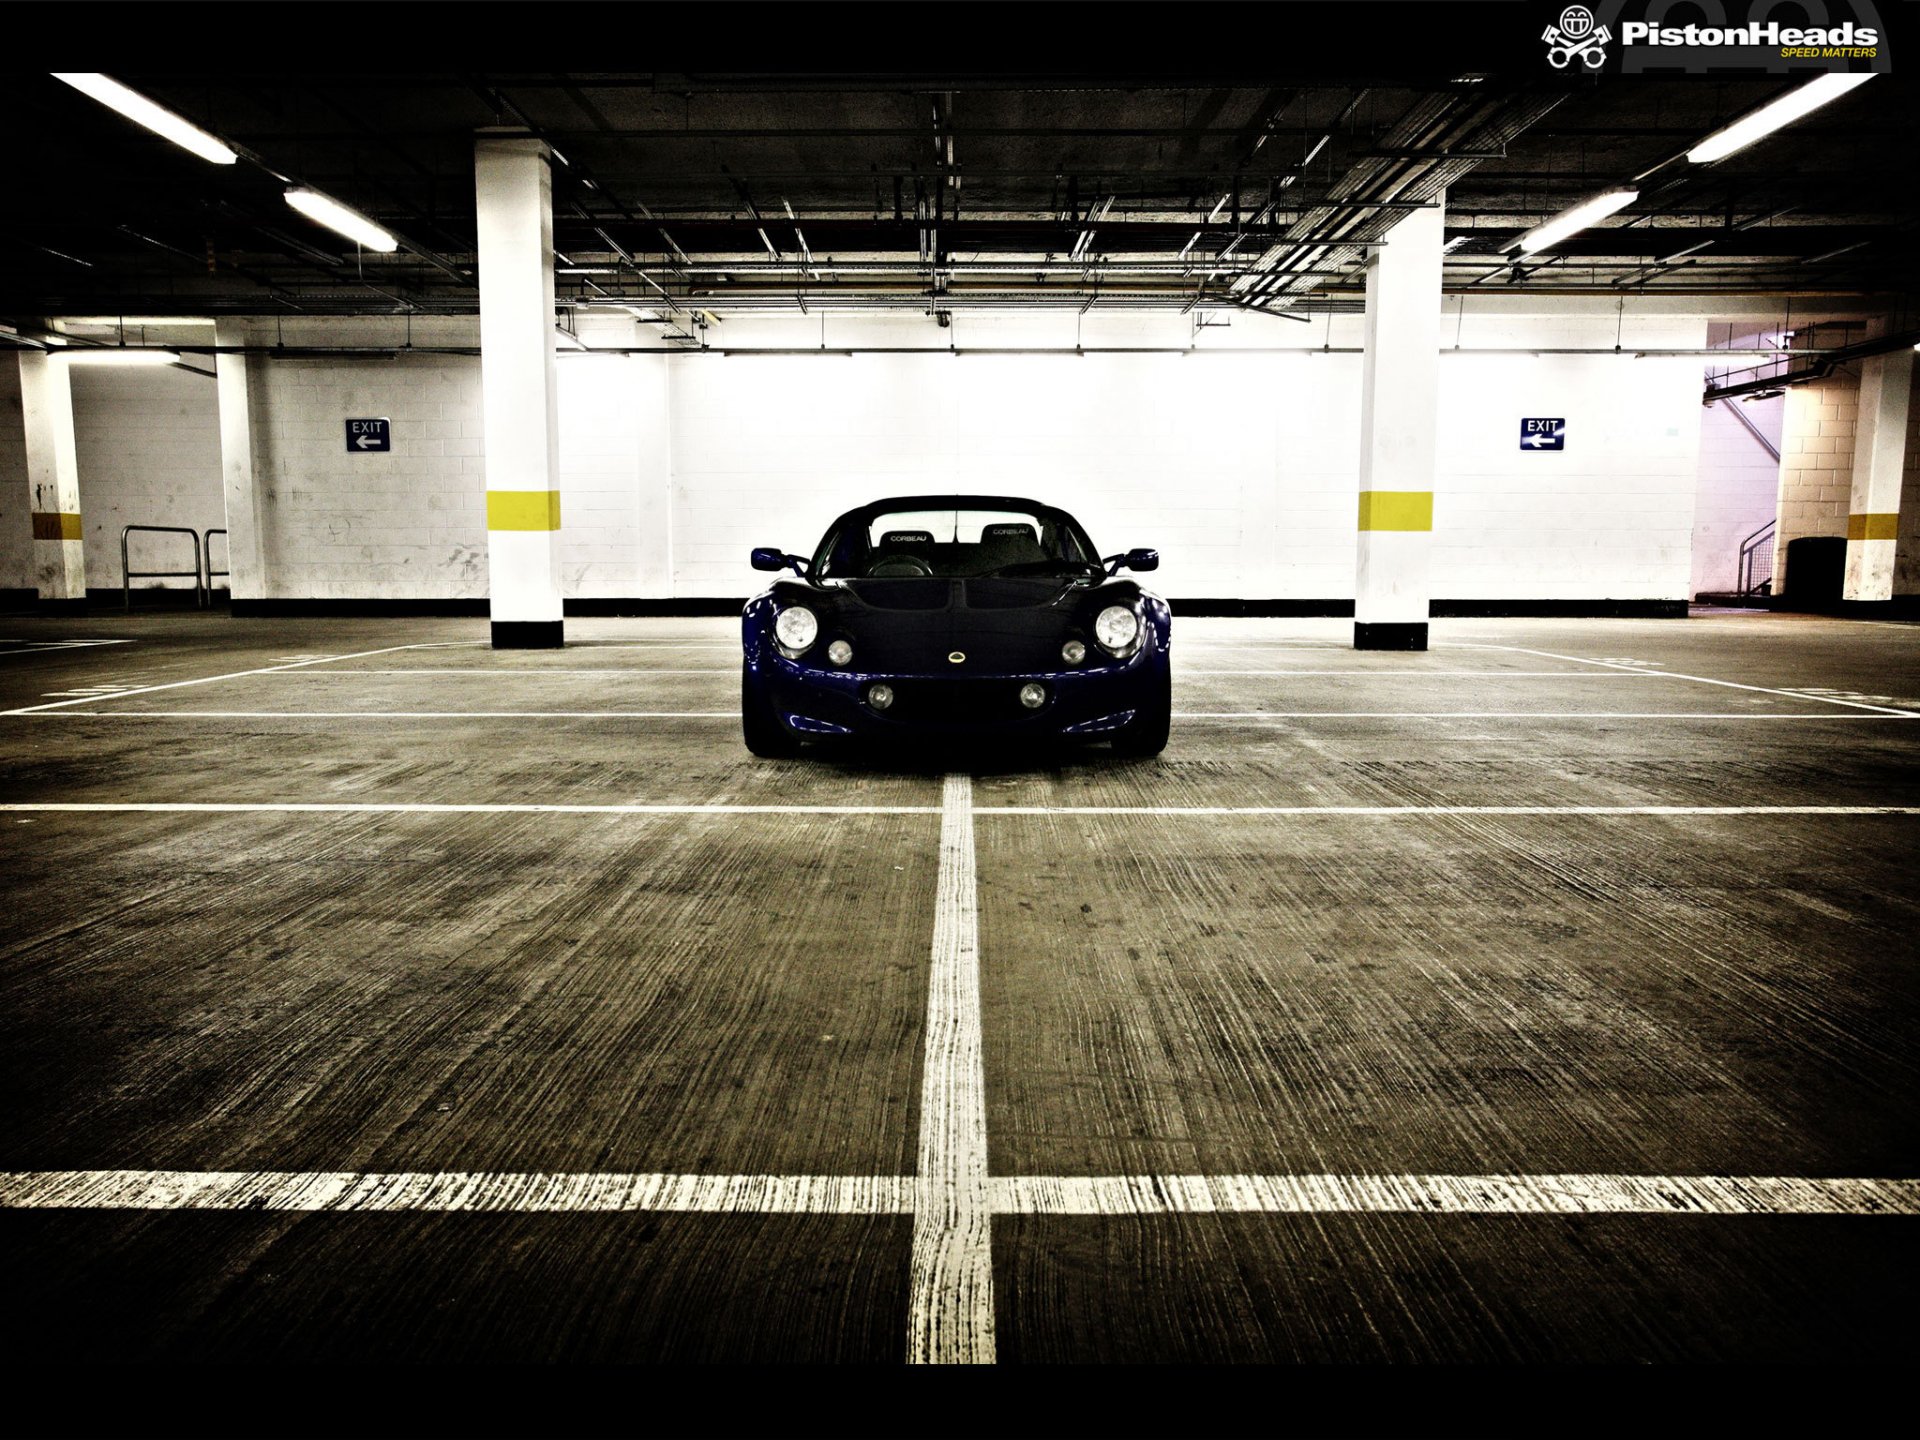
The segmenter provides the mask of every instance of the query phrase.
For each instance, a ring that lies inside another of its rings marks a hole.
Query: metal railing
[[[211,543],[215,535],[229,538],[228,565],[231,559],[229,531],[223,527],[214,527],[205,531],[200,540],[200,551],[204,590],[204,603],[210,604],[212,592],[215,588],[213,582],[216,577],[231,579],[230,568],[215,569],[211,557]]]
[[[1774,561],[1774,541],[1778,521],[1771,519],[1741,542],[1738,563],[1738,593],[1743,598],[1751,598],[1757,595],[1770,595]]]
[[[207,588],[202,567],[202,546],[199,531],[186,527],[139,525],[123,526],[120,543],[122,568],[123,608],[131,611],[131,581],[135,578],[193,578],[196,608],[207,605]],[[188,570],[133,571],[130,567],[129,536],[136,532],[186,535],[192,546],[193,568]]]

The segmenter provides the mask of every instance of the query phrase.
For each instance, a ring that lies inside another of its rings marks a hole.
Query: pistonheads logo
[[[1599,70],[1605,62],[1605,45],[1613,36],[1605,24],[1597,24],[1593,13],[1583,5],[1572,5],[1563,9],[1556,24],[1549,24],[1541,39],[1548,45],[1548,61],[1555,69],[1565,69],[1576,56],[1587,69]]]

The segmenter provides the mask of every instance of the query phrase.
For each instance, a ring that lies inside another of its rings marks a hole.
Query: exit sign
[[[346,434],[346,446],[349,453],[366,453],[389,452],[391,448],[390,419],[383,418],[349,418],[345,420]]]
[[[1566,425],[1564,418],[1523,418],[1521,422],[1520,445],[1521,450],[1564,450]]]

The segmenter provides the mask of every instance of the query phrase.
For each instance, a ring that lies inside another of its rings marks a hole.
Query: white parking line
[[[977,931],[977,898],[970,776],[951,773],[944,778],[940,854],[927,1015],[909,1296],[909,1363],[992,1363],[995,1347]]]
[[[576,676],[621,677],[672,675],[739,675],[738,667],[669,668],[639,667],[607,668],[523,668],[474,666],[439,668],[365,668],[337,671],[304,671],[288,678],[332,679],[366,675],[384,675],[460,676],[489,679],[540,678],[550,676]],[[1595,672],[1571,672],[1586,676]]]
[[[1191,1213],[1528,1215],[1532,1214],[1907,1217],[1920,1214],[1920,1180],[1908,1178],[1576,1173],[1571,1174],[1328,1174],[992,1176],[979,1185],[981,1214],[1138,1216]],[[129,1170],[0,1171],[0,1209],[567,1213],[700,1212],[751,1214],[914,1214],[919,1232],[926,1186],[914,1177],[880,1176],[554,1172],[217,1172]],[[990,1363],[992,1334],[989,1329],[965,1358]]]
[[[946,815],[945,805],[878,804],[864,805],[648,803],[386,802],[0,802],[0,813],[141,814],[384,814],[723,815]],[[1310,817],[1533,816],[1556,817],[1694,816],[1859,817],[1920,815],[1920,806],[1876,805],[1695,805],[1673,804],[1607,805],[1480,805],[1159,806],[1101,805],[984,805],[971,808],[973,817],[1111,815],[1169,817]]]
[[[1470,677],[1486,679],[1528,678],[1583,679],[1605,679],[1630,672],[1561,670],[1545,671],[1469,669],[1465,670],[1429,669],[1372,669],[1354,668],[1334,670],[1272,669],[1197,670],[1184,668],[1175,664],[1175,679],[1187,676],[1282,676],[1335,677],[1353,680],[1361,680],[1379,677]]]
[[[1098,1177],[1003,1177],[992,1182],[993,1208],[999,1213],[1105,1215],[1241,1212],[1313,1214],[1655,1214],[1741,1216],[1794,1215],[1894,1216],[1920,1214],[1920,1180],[1775,1176],[1675,1176],[1596,1174],[1524,1175],[1323,1175],[1154,1175]]]
[[[114,645],[122,645],[136,643],[129,639],[74,639],[70,640],[0,640],[0,647],[12,646],[17,648],[0,648],[0,658],[17,655],[42,654]]]
[[[118,698],[300,669],[310,666],[427,648],[451,648],[452,643],[468,643],[479,644],[485,642],[438,642],[394,646],[333,656],[325,656],[247,670],[141,687],[118,692]],[[83,697],[0,711],[0,715],[22,715],[43,713],[92,702],[97,697]]]
[[[186,1210],[580,1212],[678,1211],[776,1213],[904,1214],[912,1211],[912,1180],[883,1176],[441,1172],[192,1172],[119,1170],[0,1173],[0,1208]]]
[[[1559,817],[1648,816],[1920,816],[1920,806],[1821,805],[1536,805],[1218,806],[1007,806],[977,806],[973,813],[980,818],[1003,815],[1115,815],[1171,817],[1289,817],[1552,816]]]
[[[1513,645],[1458,642],[1450,642],[1449,648],[1495,649],[1588,665],[1606,667],[1616,671],[1692,682],[1784,697],[1802,701],[1813,700],[1822,703],[1911,718],[1920,718],[1920,713],[1904,709],[1805,693],[1793,690],[1754,685],[1662,669],[1650,669],[1609,660],[1596,660]]]
[[[448,814],[673,815],[730,814],[902,815],[943,813],[939,805],[880,805],[579,803],[274,802],[0,802],[0,813],[141,813],[228,814],[232,813],[399,814]]]
[[[51,706],[0,712],[0,718],[232,719],[345,720],[612,719],[683,719],[739,721],[738,711],[564,710],[406,711],[384,710],[52,710]],[[1398,720],[1466,719],[1547,721],[1560,720],[1821,721],[1887,721],[1920,719],[1920,714],[1896,711],[1857,714],[1833,712],[1559,712],[1555,711],[1329,712],[1250,711],[1246,712],[1173,712],[1173,720],[1260,722],[1332,719]],[[68,706],[89,703],[86,698],[58,703]]]
[[[1920,718],[1902,711],[1870,714],[1771,712],[1630,712],[1599,711],[1575,712],[1533,711],[1365,712],[1173,712],[1174,720],[1222,720],[1247,721],[1333,719],[1483,719],[1568,720],[1572,719],[1737,721],[1760,720],[1889,720]]]
[[[609,710],[605,711],[396,711],[374,710],[331,711],[193,710],[94,710],[62,711],[48,717],[45,707],[26,710],[0,711],[0,717],[175,719],[433,719],[595,719],[670,718],[739,720],[739,711],[699,712]]]

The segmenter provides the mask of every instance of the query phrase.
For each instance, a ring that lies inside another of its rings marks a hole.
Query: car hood
[[[927,578],[851,580],[825,589],[833,600],[821,617],[823,636],[847,638],[855,647],[854,669],[867,673],[901,672],[953,675],[1044,672],[1061,669],[1060,648],[1067,638],[1090,640],[1091,619],[1103,605],[1132,602],[1140,592],[1131,582],[1108,582],[1093,586],[1058,579],[989,577],[965,580]]]

